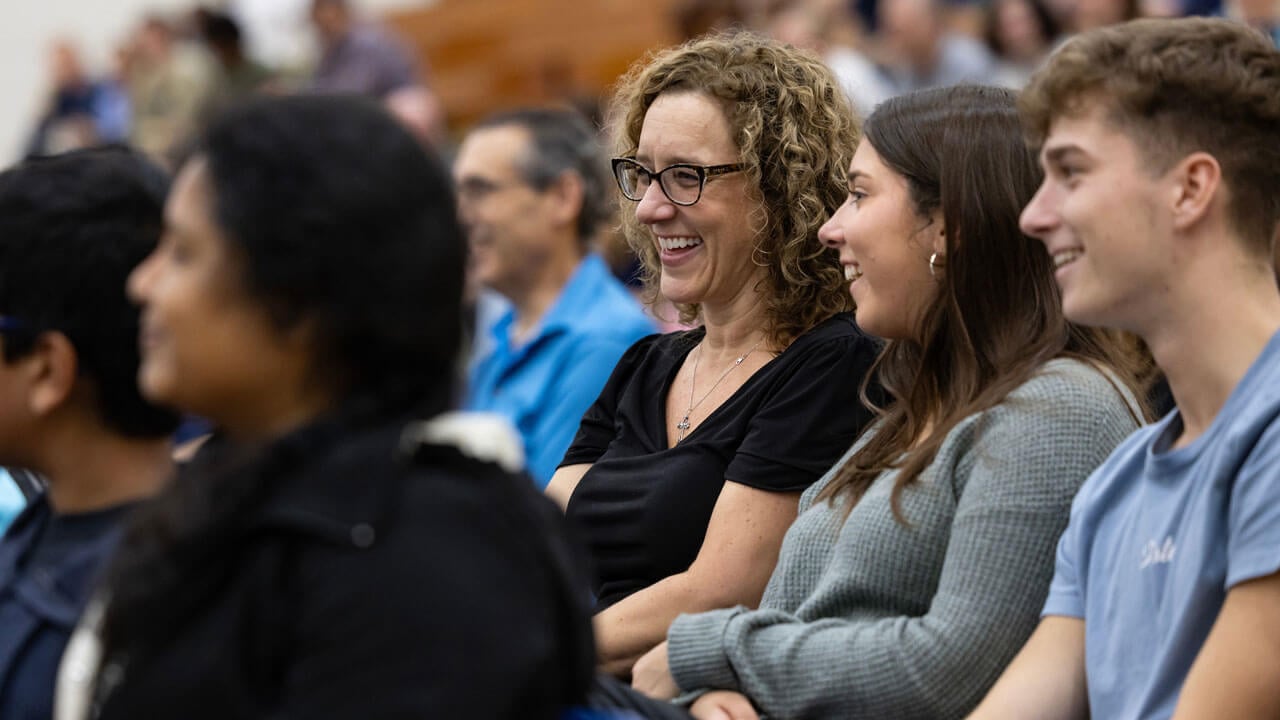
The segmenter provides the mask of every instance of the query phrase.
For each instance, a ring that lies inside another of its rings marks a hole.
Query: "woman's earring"
[[[937,276],[936,269],[945,267],[944,263],[939,262],[939,253],[935,252],[931,254],[929,261],[929,270],[932,277],[936,278]]]

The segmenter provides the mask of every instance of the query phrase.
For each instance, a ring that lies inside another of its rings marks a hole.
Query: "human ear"
[[[582,178],[575,171],[565,171],[560,174],[548,187],[545,193],[552,203],[552,215],[559,224],[575,225],[583,207],[585,190]]]
[[[78,361],[75,349],[70,340],[62,332],[48,331],[39,335],[29,356],[23,359],[27,364],[29,387],[27,396],[28,408],[35,415],[48,415],[65,403],[72,393],[78,373]]]
[[[1217,160],[1210,154],[1203,152],[1197,152],[1189,155],[1180,162],[1169,172],[1174,184],[1171,189],[1173,200],[1172,204],[1173,222],[1175,229],[1184,230],[1203,220],[1210,210],[1221,183],[1221,169]]]
[[[947,242],[947,232],[943,215],[941,209],[937,208],[930,215],[930,227],[934,232],[931,237],[931,242],[930,249],[932,253],[937,253],[939,257],[945,257],[948,251]]]

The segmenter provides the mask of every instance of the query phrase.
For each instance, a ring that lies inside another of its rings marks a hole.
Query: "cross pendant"
[[[676,428],[682,431],[688,430],[690,426],[689,420],[689,416],[687,413],[678,424],[677,422]]]

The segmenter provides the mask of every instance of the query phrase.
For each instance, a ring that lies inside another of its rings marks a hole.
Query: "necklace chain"
[[[683,418],[675,425],[679,432],[677,439],[677,443],[682,441],[691,426],[689,420],[692,413],[699,406],[713,393],[720,383],[763,343],[763,338],[741,355],[737,357],[719,377],[707,392],[695,403],[694,396],[696,385],[696,377],[702,353],[702,345],[700,344],[697,349],[698,354],[695,358],[690,386],[689,403]]]

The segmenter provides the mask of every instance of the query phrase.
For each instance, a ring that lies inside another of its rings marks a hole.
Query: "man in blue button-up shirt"
[[[469,233],[474,280],[504,296],[512,306],[486,332],[492,332],[491,350],[473,361],[465,405],[467,409],[497,412],[511,420],[523,438],[529,471],[541,487],[546,485],[576,432],[583,413],[595,399],[622,353],[638,339],[655,331],[653,325],[624,286],[613,277],[600,257],[588,253],[589,242],[611,216],[610,185],[594,131],[581,115],[565,110],[522,110],[495,116],[479,124],[463,141],[454,168],[461,218]]]

